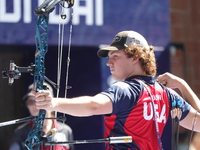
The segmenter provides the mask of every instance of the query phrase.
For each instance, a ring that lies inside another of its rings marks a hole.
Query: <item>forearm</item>
[[[110,99],[110,98],[105,95],[101,94],[98,94],[94,96],[84,96],[73,98],[52,98],[48,91],[42,90],[36,93],[36,107],[39,109],[44,109],[50,111],[56,111],[68,114],[74,116],[90,116],[95,115],[108,114],[112,112],[112,103]]]
[[[96,108],[95,102],[93,101],[93,97],[87,96],[81,96],[83,97],[78,97],[69,99],[63,98],[54,98],[55,105],[53,109],[56,111],[58,111],[64,113],[69,114],[73,116],[90,116],[94,115],[94,112]]]
[[[191,130],[193,130],[197,132],[200,132],[200,113],[199,113],[195,110],[192,108],[191,108],[188,114],[184,119],[180,121],[180,125],[185,128]]]

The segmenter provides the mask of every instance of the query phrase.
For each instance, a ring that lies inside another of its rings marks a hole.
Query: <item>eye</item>
[[[115,52],[110,52],[109,57],[110,58],[117,58],[121,55],[119,54],[118,53],[114,51]]]
[[[114,54],[113,57],[115,57],[115,58],[120,56],[118,54]]]
[[[117,55],[113,55],[108,58],[110,59],[119,57]]]

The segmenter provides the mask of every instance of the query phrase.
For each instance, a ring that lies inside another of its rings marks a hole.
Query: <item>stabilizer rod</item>
[[[79,144],[94,143],[131,143],[132,141],[132,137],[130,136],[124,136],[120,137],[112,137],[104,139],[100,139],[84,140],[75,140],[71,141],[59,142],[46,142],[45,144],[46,146],[51,145],[55,145],[70,144]]]
[[[6,126],[19,123],[26,122],[37,119],[37,116],[30,116],[28,117],[27,117],[19,119],[9,121],[0,123],[0,127]],[[61,121],[65,121],[66,119],[66,117],[62,116],[55,118],[43,118],[46,119],[55,119]]]

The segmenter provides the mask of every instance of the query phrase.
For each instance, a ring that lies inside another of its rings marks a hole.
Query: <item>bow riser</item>
[[[43,85],[43,84],[45,80],[45,54],[47,53],[48,49],[48,35],[47,37],[48,22],[49,16],[47,15],[45,16],[40,16],[38,19],[36,29],[36,37],[35,35],[36,43],[35,61],[34,78],[34,82],[33,91],[38,92],[36,91],[46,89]],[[41,109],[37,117],[34,121],[32,129],[27,138],[25,142],[25,146],[26,146],[28,150],[39,150],[42,142],[42,134],[44,120],[46,113],[46,111]]]

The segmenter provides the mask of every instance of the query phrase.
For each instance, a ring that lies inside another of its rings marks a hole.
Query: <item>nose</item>
[[[106,65],[110,67],[111,65],[111,59],[109,58],[106,64]]]

